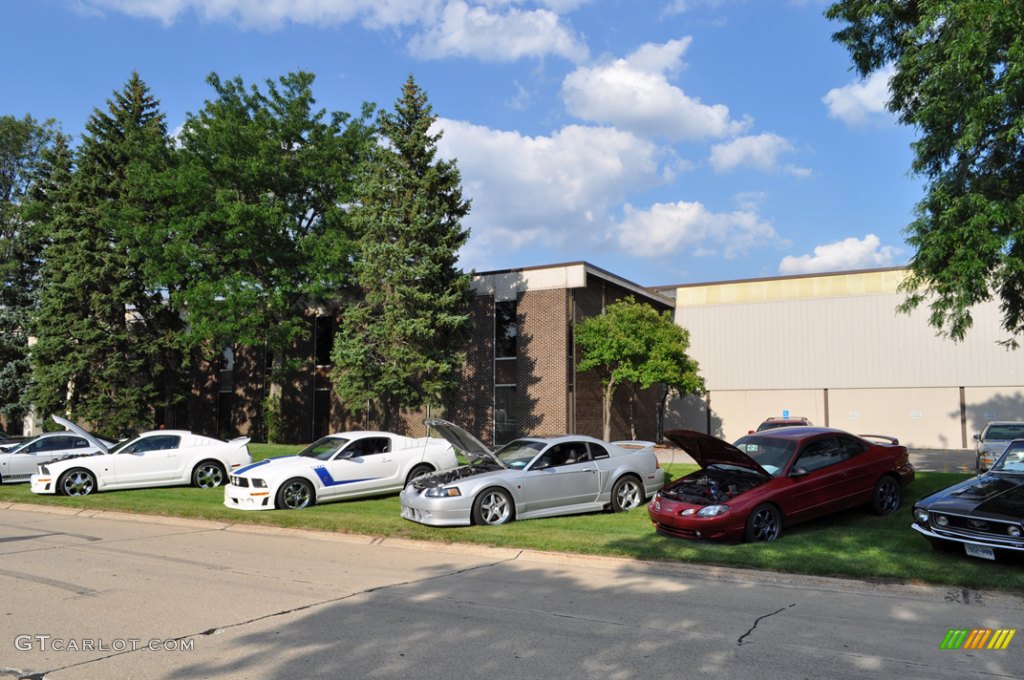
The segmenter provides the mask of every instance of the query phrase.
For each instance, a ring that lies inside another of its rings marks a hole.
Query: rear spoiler
[[[647,450],[652,450],[656,446],[655,442],[640,440],[621,440],[612,442],[611,443],[621,448],[638,451]]]
[[[250,442],[251,438],[249,437],[237,437],[228,441],[227,443],[233,445],[237,448],[241,448]]]
[[[899,440],[896,438],[884,435],[870,434],[860,434],[859,436],[866,439],[874,439],[881,440],[892,445],[899,445]]]

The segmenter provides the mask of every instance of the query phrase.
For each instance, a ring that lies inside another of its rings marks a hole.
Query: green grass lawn
[[[108,492],[80,498],[33,495],[26,484],[0,486],[0,501],[199,518],[237,523],[300,528],[391,537],[627,557],[645,560],[733,566],[815,575],[940,584],[1024,592],[1020,560],[993,563],[956,554],[934,552],[927,541],[911,529],[910,508],[913,500],[964,478],[960,474],[919,472],[916,481],[906,490],[904,506],[892,516],[879,518],[860,508],[788,528],[779,541],[768,544],[720,544],[685,541],[656,535],[644,508],[620,514],[601,513],[515,522],[497,527],[432,528],[401,519],[397,496],[331,503],[298,511],[239,512],[222,506],[223,490],[181,487]],[[299,447],[258,445],[250,446],[255,460],[295,452]],[[670,477],[679,477],[695,468],[687,465],[670,465],[665,468]]]

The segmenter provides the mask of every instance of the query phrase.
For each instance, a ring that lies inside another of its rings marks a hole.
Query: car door
[[[842,505],[847,493],[849,478],[847,467],[840,465],[845,459],[845,452],[835,436],[815,438],[805,443],[798,453],[795,461],[789,472],[789,476],[793,483],[783,512],[795,520],[801,520],[827,513]]]
[[[368,493],[398,485],[398,472],[391,437],[377,436],[370,436],[353,440],[343,447],[331,460],[314,468],[324,487],[320,494],[323,498]]]
[[[528,512],[595,501],[600,489],[600,480],[596,463],[592,460],[586,441],[556,443],[549,447],[532,462],[522,479],[523,489],[524,511]]]
[[[168,434],[154,434],[140,437],[114,452],[111,459],[114,472],[113,484],[117,485],[154,484],[175,481],[180,477],[178,470],[181,464],[181,436]]]

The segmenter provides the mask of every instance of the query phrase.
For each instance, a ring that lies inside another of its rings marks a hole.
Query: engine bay
[[[706,470],[691,477],[685,478],[678,483],[664,489],[660,492],[663,497],[695,505],[709,505],[725,503],[736,496],[762,484],[764,480],[757,476],[738,473],[718,472],[710,472]]]
[[[419,477],[413,481],[413,486],[417,491],[447,485],[459,480],[476,475],[501,469],[497,464],[476,463]]]

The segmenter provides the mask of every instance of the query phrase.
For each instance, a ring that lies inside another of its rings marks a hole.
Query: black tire
[[[890,475],[884,475],[877,481],[874,489],[871,507],[873,513],[882,516],[893,514],[899,509],[901,502],[902,491],[900,483],[897,479]]]
[[[59,494],[69,496],[84,496],[93,493],[96,489],[96,480],[94,474],[85,469],[81,468],[74,468],[64,473],[58,481],[56,492]]]
[[[643,484],[639,479],[632,475],[627,474],[619,478],[614,484],[611,491],[611,500],[610,507],[613,512],[620,512],[632,510],[642,505],[645,499]]]
[[[473,524],[497,526],[510,522],[514,517],[514,508],[511,496],[507,491],[496,487],[491,487],[478,494],[473,504],[471,517]]]
[[[408,486],[416,478],[430,474],[435,471],[432,466],[424,464],[413,466],[406,479],[404,486]]]
[[[218,487],[226,483],[227,475],[225,470],[222,464],[214,460],[204,460],[197,464],[192,473],[192,485],[198,488],[213,488]]]
[[[313,487],[307,480],[300,478],[294,478],[287,481],[280,486],[276,495],[275,508],[290,510],[301,509],[315,505],[316,500]]]
[[[782,534],[782,518],[777,508],[773,504],[765,503],[758,506],[751,512],[746,521],[745,540],[749,542],[769,542],[777,540]]]

